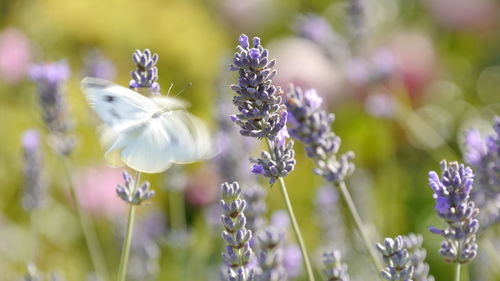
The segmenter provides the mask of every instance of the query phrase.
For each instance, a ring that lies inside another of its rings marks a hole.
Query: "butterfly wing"
[[[151,100],[127,88],[115,84],[109,81],[90,77],[85,77],[81,83],[81,88],[85,95],[89,103],[103,122],[109,127],[117,131],[132,126],[132,124],[150,117],[159,107]]]
[[[214,148],[207,126],[200,119],[182,110],[177,110],[164,115],[162,119],[166,132],[170,134],[179,140],[172,148],[170,154],[174,163],[180,164],[193,162],[208,158],[216,154]]]

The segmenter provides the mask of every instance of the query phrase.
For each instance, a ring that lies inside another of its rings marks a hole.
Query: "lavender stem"
[[[373,263],[376,268],[377,272],[383,268],[376,254],[375,254],[373,245],[371,244],[367,234],[364,230],[363,223],[355,205],[349,192],[344,181],[341,181],[338,186],[344,199],[348,206],[349,211],[355,221],[355,225],[368,251]]]
[[[69,186],[70,196],[71,196],[76,208],[77,214],[84,236],[90,255],[91,261],[96,272],[103,280],[109,280],[109,275],[103,254],[97,236],[95,229],[91,223],[89,218],[82,209],[77,196],[75,187],[71,177],[72,166],[69,157],[65,156],[63,160],[64,171],[66,175]]]
[[[456,263],[455,272],[455,276],[454,281],[460,281],[460,275],[461,265],[460,263]]]
[[[289,198],[285,183],[283,177],[279,177],[278,180],[279,184],[287,210],[296,238],[302,253],[303,261],[308,278],[309,281],[315,281],[314,276],[311,265],[308,255],[306,247],[300,232],[300,229],[296,220],[290,199]],[[269,151],[272,151],[271,146],[271,141],[268,139],[266,139],[267,146]]]
[[[119,281],[125,281],[126,277],[128,262],[130,252],[130,248],[132,239],[133,230],[136,204],[129,204],[129,210],[127,224],[127,229],[125,239],[123,243],[122,251],[120,261],[118,274],[117,279]],[[137,170],[134,183],[134,187],[131,194],[134,194],[136,189],[137,189],[140,181],[140,177],[141,173]]]
[[[183,233],[187,231],[186,222],[184,195],[183,191],[175,190],[170,189],[169,192],[169,209],[171,225],[174,231],[178,231]]]

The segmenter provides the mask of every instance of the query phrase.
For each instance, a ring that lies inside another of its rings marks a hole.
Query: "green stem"
[[[289,198],[285,183],[283,178],[279,176],[278,180],[281,191],[287,210],[288,214],[290,218],[295,235],[302,253],[303,261],[307,276],[309,281],[315,281],[314,276],[311,265],[308,255],[306,247],[301,234],[300,229],[296,220],[290,199]],[[267,145],[270,153],[272,153],[271,143],[270,140],[267,140]]]
[[[100,246],[95,229],[89,218],[83,210],[79,202],[75,187],[72,179],[71,174],[72,169],[70,159],[67,157],[63,157],[63,164],[65,172],[69,186],[70,196],[71,196],[76,208],[77,214],[84,236],[88,250],[90,255],[91,261],[96,272],[103,280],[109,280],[109,276],[106,264],[101,247]]]
[[[125,281],[126,277],[129,256],[130,252],[130,248],[132,239],[134,222],[135,213],[135,209],[136,205],[132,204],[129,204],[129,210],[127,223],[127,227],[125,239],[123,243],[117,279],[119,281]],[[130,194],[134,194],[139,184],[140,178],[140,173],[137,170],[133,189]]]
[[[184,233],[186,230],[186,219],[185,210],[184,195],[182,191],[176,190],[170,190],[169,195],[169,206],[171,225],[172,229],[176,231]]]
[[[457,281],[460,281],[460,275],[461,265],[458,261],[456,264],[455,271],[455,279],[453,280]]]
[[[363,223],[349,192],[344,181],[341,181],[338,185],[342,195],[348,206],[348,208],[354,220],[356,228],[360,234],[363,241],[368,251],[374,265],[377,271],[377,272],[383,268],[381,264],[379,259],[375,253],[374,249],[375,247],[370,241],[367,234],[364,230]]]

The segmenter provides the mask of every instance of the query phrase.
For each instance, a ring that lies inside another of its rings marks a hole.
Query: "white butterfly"
[[[129,89],[101,79],[86,77],[81,81],[81,87],[86,96],[89,103],[104,123],[101,133],[103,144],[107,149],[105,157],[111,165],[116,166],[126,165],[140,172],[153,173],[161,172],[169,168],[172,163],[190,163],[211,157],[215,154],[208,130],[202,121],[184,110],[187,103],[179,99],[167,97],[156,97],[148,98]]]

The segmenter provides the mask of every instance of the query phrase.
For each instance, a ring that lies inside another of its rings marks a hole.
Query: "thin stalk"
[[[460,277],[461,265],[458,261],[456,264],[455,271],[455,276],[454,281],[460,281]]]
[[[288,214],[290,218],[295,235],[302,253],[303,261],[307,276],[309,281],[315,281],[314,276],[311,265],[308,255],[306,247],[301,234],[300,229],[296,220],[291,202],[289,198],[285,183],[282,177],[279,177],[278,180],[281,191],[287,210]],[[270,154],[272,151],[270,139],[266,141]]]
[[[184,193],[178,190],[173,190],[171,189],[169,193],[169,206],[171,226],[173,230],[183,233],[186,231],[186,216],[185,212]]]
[[[129,210],[127,223],[127,227],[125,239],[123,243],[117,279],[119,281],[125,281],[126,277],[127,270],[131,244],[133,232],[135,212],[136,204],[129,204]],[[138,186],[140,179],[140,172],[137,171],[132,192],[129,194],[134,194]]]
[[[63,157],[63,164],[65,172],[69,187],[70,195],[71,196],[76,208],[77,214],[84,236],[88,250],[90,255],[91,261],[96,272],[103,280],[109,280],[109,275],[106,264],[100,244],[97,237],[96,231],[90,219],[82,209],[77,196],[76,191],[71,175],[71,171],[73,170],[71,166],[70,159],[67,157]]]
[[[367,249],[372,260],[373,264],[378,272],[383,268],[378,257],[377,256],[374,250],[376,248],[371,243],[368,236],[364,230],[363,223],[349,192],[344,181],[341,181],[338,185],[342,195],[348,206],[348,208],[355,222],[355,225]]]

